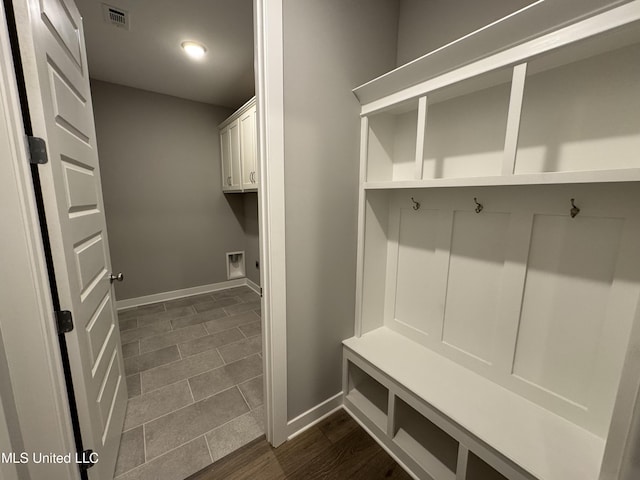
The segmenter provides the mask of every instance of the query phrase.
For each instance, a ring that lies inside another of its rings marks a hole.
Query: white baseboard
[[[287,439],[289,440],[302,433],[309,428],[318,423],[341,408],[343,408],[342,396],[342,392],[340,392],[316,406],[306,412],[291,420],[287,424]]]
[[[116,304],[117,310],[125,309],[160,302],[167,301],[179,298],[217,291],[240,286],[247,286],[258,293],[260,287],[253,282],[246,278],[241,278],[217,283],[184,289],[166,292],[117,301]]]
[[[257,284],[251,280],[247,278],[246,281],[246,285],[256,293],[259,294],[261,294],[261,287]]]

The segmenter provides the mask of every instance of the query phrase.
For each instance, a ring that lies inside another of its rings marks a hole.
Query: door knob
[[[123,272],[122,274],[121,272],[116,275],[115,276],[112,272],[109,276],[110,283],[113,283],[115,281],[122,282],[124,278]]]

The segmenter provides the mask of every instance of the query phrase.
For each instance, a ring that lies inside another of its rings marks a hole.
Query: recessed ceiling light
[[[200,59],[205,55],[206,51],[206,47],[199,43],[192,41],[184,41],[181,45],[186,54],[195,59]]]

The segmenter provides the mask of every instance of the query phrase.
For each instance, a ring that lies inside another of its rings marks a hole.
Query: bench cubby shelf
[[[355,90],[362,104],[360,191],[355,336],[344,342],[344,406],[417,478],[440,480],[607,480],[617,478],[640,381],[640,360],[632,353],[640,348],[640,188],[640,95],[640,0],[637,0],[437,76],[425,58],[425,81],[404,86],[399,72],[397,90],[389,93],[394,71]]]

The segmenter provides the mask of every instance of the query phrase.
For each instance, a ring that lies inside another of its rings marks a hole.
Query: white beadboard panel
[[[394,319],[411,327],[426,335],[439,335],[441,329],[443,300],[440,285],[443,272],[439,265],[437,251],[439,211],[422,208],[417,211],[410,207],[400,209],[399,242],[397,264],[397,278],[395,288],[395,304]]]
[[[544,172],[561,172],[601,170],[605,167],[610,170],[640,167],[640,158],[637,154],[640,148],[640,97],[636,94],[640,83],[640,43],[528,76],[525,83],[521,124],[515,170],[517,174]],[[530,64],[530,71],[536,71],[536,60]]]
[[[640,257],[636,251],[640,236],[640,194],[632,184],[591,184],[583,185],[440,189],[376,190],[366,191],[362,320],[362,335],[382,325],[454,362],[600,436],[606,436],[640,290]],[[576,218],[570,218],[571,197],[582,210]],[[473,210],[473,197],[486,206],[480,214]],[[414,211],[412,198],[421,205]]]
[[[600,351],[600,340],[603,329],[615,327],[605,324],[624,223],[620,218],[571,217],[551,215],[535,215],[513,370],[514,375],[587,409],[590,405],[595,371]]]
[[[490,365],[494,360],[494,339],[498,315],[504,268],[507,235],[510,217],[509,213],[462,211],[456,211],[454,217],[443,333],[443,342]]]
[[[432,101],[435,94],[429,97],[429,108],[427,117],[423,161],[423,179],[442,178],[488,176],[501,174],[502,169],[507,118],[509,108],[510,82],[502,84],[436,103]],[[471,82],[482,81],[474,78]]]

